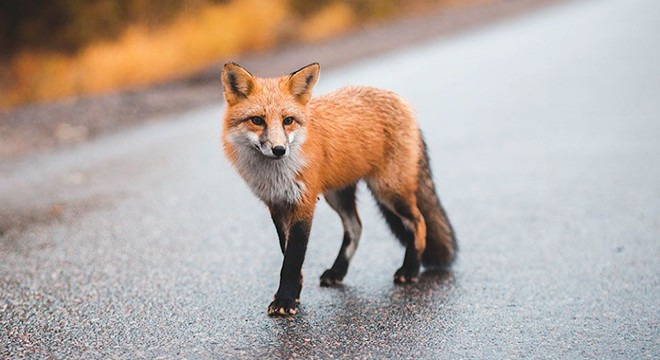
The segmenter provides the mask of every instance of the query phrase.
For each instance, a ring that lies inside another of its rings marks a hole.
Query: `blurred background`
[[[223,59],[247,52],[262,51],[294,44],[318,42],[351,31],[397,18],[419,14],[438,8],[449,8],[490,2],[486,0],[328,0],[314,1],[292,0],[1,0],[0,8],[0,107],[6,109],[29,103],[159,82],[192,74]]]
[[[492,23],[566,0],[278,0],[0,0],[0,159],[13,159],[34,153],[76,144],[141,123],[154,121],[206,105],[222,103],[219,74],[223,61],[236,61],[258,76],[277,76],[313,62],[320,62],[324,73],[333,67]]]

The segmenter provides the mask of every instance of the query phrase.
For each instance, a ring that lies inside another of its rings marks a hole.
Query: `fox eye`
[[[258,126],[262,126],[265,124],[265,120],[263,117],[259,116],[254,116],[250,118],[250,120],[253,124]]]
[[[284,118],[283,123],[285,125],[290,125],[294,122],[294,118],[290,116]]]

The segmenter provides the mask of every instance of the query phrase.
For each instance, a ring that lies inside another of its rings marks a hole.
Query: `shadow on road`
[[[443,318],[441,323],[448,324],[448,328],[436,330],[445,332],[453,323],[452,314],[445,305],[451,301],[456,289],[456,279],[452,271],[434,270],[426,271],[421,275],[419,283],[407,285],[393,285],[377,294],[365,292],[361,286],[341,286],[323,289],[322,296],[331,297],[330,304],[306,312],[306,307],[314,306],[314,301],[308,300],[301,305],[299,316],[291,318],[272,318],[276,333],[272,336],[270,326],[263,329],[263,343],[257,345],[261,348],[252,349],[250,353],[268,354],[277,358],[326,358],[342,354],[357,358],[367,358],[384,354],[371,352],[375,348],[400,349],[388,354],[393,357],[409,357],[411,345],[428,344],[433,337],[429,333],[429,322]],[[315,344],[320,341],[325,344]]]

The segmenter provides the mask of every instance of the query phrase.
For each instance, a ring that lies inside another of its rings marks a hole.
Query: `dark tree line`
[[[167,22],[181,12],[192,11],[206,4],[227,2],[230,0],[0,0],[0,58],[10,56],[19,50],[28,49],[49,51],[74,52],[92,41],[110,39],[119,35],[129,24],[138,23],[154,28]],[[403,0],[288,0],[293,16],[307,17],[333,1],[342,1],[350,5],[358,17],[363,19],[389,15],[382,12],[395,11],[405,3]]]
[[[227,0],[60,0],[0,0],[0,50],[5,56],[21,49],[55,50],[69,52],[75,51],[91,41],[95,40],[110,39],[116,36],[131,23],[141,23],[150,26],[157,26],[166,22],[181,11],[191,10],[207,2],[223,2]]]

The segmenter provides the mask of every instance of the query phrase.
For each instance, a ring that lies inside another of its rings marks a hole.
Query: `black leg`
[[[325,193],[324,196],[329,205],[337,212],[342,221],[344,232],[341,248],[331,268],[326,270],[321,276],[320,281],[321,286],[331,286],[341,284],[341,283],[347,272],[350,261],[357,248],[362,229],[361,222],[357,213],[355,201],[356,184],[354,184],[342,189]]]
[[[287,242],[287,209],[284,209],[276,207],[270,207],[271,217],[276,228],[277,233],[280,246],[282,252],[284,255],[285,251]]]
[[[292,223],[284,254],[284,259],[280,275],[280,284],[273,302],[269,305],[268,312],[269,315],[292,315],[296,313],[297,309],[296,301],[299,297],[302,286],[302,277],[301,270],[306,250],[309,235],[311,227],[311,219]]]
[[[415,220],[409,208],[400,202],[396,203],[395,208],[396,212],[390,210],[387,206],[378,201],[379,208],[392,232],[405,247],[406,249],[402,266],[395,272],[394,278],[394,282],[398,284],[417,282],[419,275],[419,270],[421,265],[419,252],[416,248],[415,243],[415,238],[413,230],[415,225]]]
[[[383,204],[378,201],[378,206],[380,211],[389,227],[391,231],[399,241],[402,245],[406,246],[409,242],[409,239],[414,236],[412,232],[407,228],[404,225],[400,217]]]
[[[324,287],[328,287],[337,285],[341,284],[347,272],[350,261],[345,252],[345,250],[352,241],[349,235],[345,231],[344,235],[341,249],[334,262],[331,268],[327,269],[320,277],[320,285]]]
[[[394,282],[398,284],[413,283],[418,282],[421,263],[419,252],[415,249],[414,245],[406,245],[406,251],[404,257],[404,261],[402,265],[395,273],[394,278]]]

